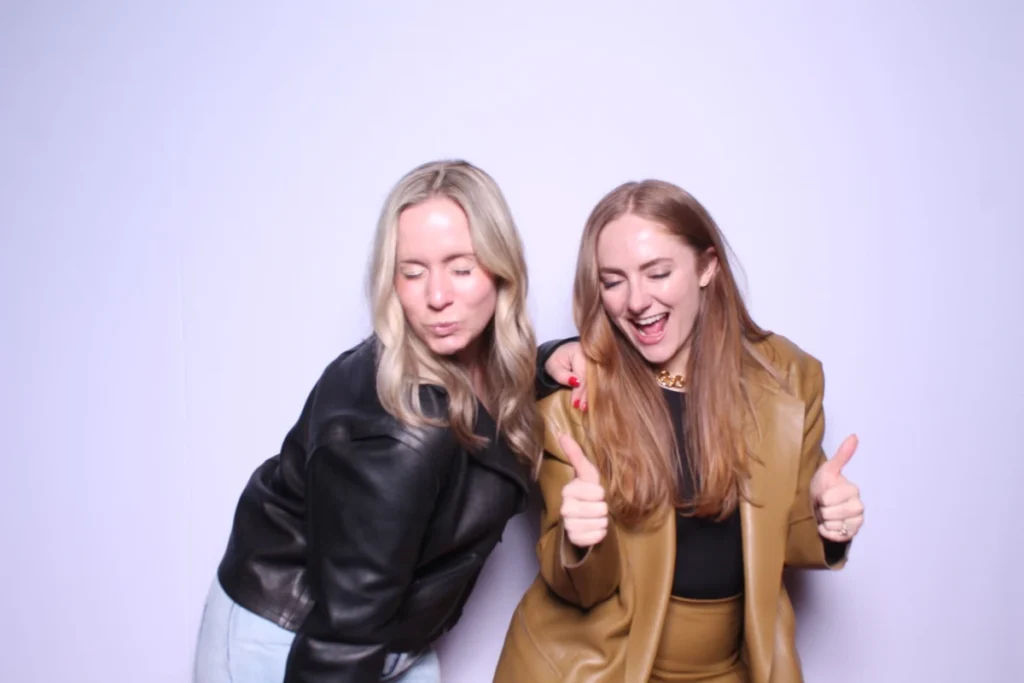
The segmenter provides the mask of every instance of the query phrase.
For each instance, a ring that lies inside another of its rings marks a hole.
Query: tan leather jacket
[[[544,506],[538,553],[541,570],[514,613],[495,675],[495,683],[647,683],[652,667],[671,590],[674,569],[675,515],[668,505],[640,528],[623,527],[612,520],[607,537],[578,562],[569,554],[559,514],[562,488],[575,476],[556,439],[558,432],[569,431],[587,452],[587,440],[578,411],[571,407],[569,391],[558,391],[539,404],[545,420],[545,455],[540,475]],[[753,683],[795,683],[803,680],[794,640],[794,612],[781,578],[784,566],[818,568],[828,566],[809,500],[808,487],[813,473],[826,458],[822,449],[824,379],[820,362],[786,339],[775,334],[759,346],[760,353],[774,366],[785,387],[762,371],[747,377],[759,430],[752,443],[759,462],[752,463],[748,497],[740,503],[745,577],[745,612],[742,650]],[[845,555],[832,568],[844,565]]]

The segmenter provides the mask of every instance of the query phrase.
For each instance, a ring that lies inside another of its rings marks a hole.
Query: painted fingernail
[[[576,388],[580,386],[579,379],[574,376],[570,376],[568,381],[568,385],[573,388]]]
[[[580,409],[580,398],[579,400],[578,398],[573,400],[573,406],[578,409],[579,407]]]
[[[587,408],[587,405],[585,401],[581,403],[580,409],[581,411],[586,412]]]

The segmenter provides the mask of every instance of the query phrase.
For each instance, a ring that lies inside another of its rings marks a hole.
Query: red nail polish
[[[573,406],[576,408],[580,408],[580,398],[579,400],[578,398],[573,400]]]
[[[580,409],[582,412],[586,412],[587,408],[587,406],[586,402],[583,402],[580,407]]]
[[[570,376],[569,380],[568,381],[568,385],[573,388],[576,388],[580,386],[580,383],[578,379],[574,376]]]

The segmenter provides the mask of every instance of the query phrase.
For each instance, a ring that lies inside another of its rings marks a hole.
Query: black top
[[[676,527],[676,555],[672,594],[689,599],[715,599],[731,597],[742,593],[744,576],[740,516],[737,511],[722,521],[677,514]],[[663,388],[663,393],[668,404],[681,457],[685,460],[689,456],[686,452],[683,425],[686,406],[684,393]],[[689,469],[684,463],[682,487],[684,499],[688,500],[692,498],[694,488]]]
[[[473,433],[488,438],[488,446],[471,453],[457,443],[450,429],[401,425],[383,409],[376,393],[376,341],[372,338],[338,357],[323,373],[280,451],[256,470],[240,497],[228,546],[217,575],[227,595],[245,608],[297,633],[284,675],[285,683],[379,683],[388,652],[419,651],[455,624],[486,559],[498,542],[508,519],[523,509],[528,491],[528,468],[518,460],[486,411],[479,405]],[[447,413],[447,394],[441,387],[423,386],[420,390],[421,407],[428,416],[444,418]]]

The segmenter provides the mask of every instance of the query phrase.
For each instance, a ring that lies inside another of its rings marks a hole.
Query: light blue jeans
[[[247,610],[236,603],[228,596],[215,577],[208,596],[198,638],[193,678],[193,683],[283,683],[286,663],[295,634],[266,619]],[[395,683],[440,683],[440,666],[435,652],[431,649],[411,663],[406,655],[389,654],[381,680]]]

